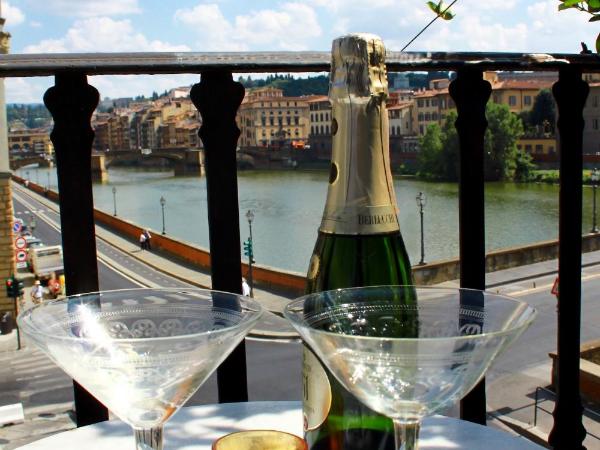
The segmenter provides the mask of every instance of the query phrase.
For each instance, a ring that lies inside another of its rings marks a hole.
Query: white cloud
[[[5,78],[5,94],[7,103],[42,103],[44,93],[53,83],[53,79],[50,77],[46,77],[42,78]]]
[[[232,20],[228,20],[221,11],[218,5],[214,4],[200,4],[190,9],[179,9],[175,12],[174,19],[179,22],[192,28],[199,35],[198,50],[218,50],[222,51],[279,49],[288,50],[303,50],[307,49],[311,40],[320,36],[322,33],[315,10],[309,6],[299,3],[284,3],[277,9],[265,9],[251,12],[245,15],[238,15]]]
[[[42,9],[53,15],[83,17],[108,16],[134,14],[141,12],[141,9],[138,4],[138,0],[45,0],[42,2],[38,0],[28,0],[33,8]]]
[[[88,78],[88,83],[96,88],[100,94],[100,98],[110,97],[110,98],[133,97],[140,95],[150,96],[154,90],[160,93],[178,86],[187,86],[200,81],[200,75],[182,75],[133,75],[111,76],[92,76]]]
[[[6,20],[7,27],[17,26],[25,21],[25,16],[23,12],[17,7],[8,2],[4,2],[2,6],[2,14]]]
[[[132,52],[155,51],[189,51],[189,47],[185,45],[174,45],[156,40],[150,41],[142,34],[135,31],[129,20],[116,20],[106,17],[77,20],[63,38],[43,40],[37,44],[26,46],[23,53],[92,52]]]

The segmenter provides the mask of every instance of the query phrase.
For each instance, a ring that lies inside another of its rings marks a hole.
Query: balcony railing
[[[190,97],[204,119],[199,134],[205,146],[210,248],[212,264],[212,285],[214,289],[241,293],[240,239],[235,152],[239,133],[234,117],[244,95],[244,88],[233,80],[232,73],[289,72],[329,72],[330,54],[323,52],[289,52],[285,53],[160,53],[0,55],[0,77],[55,76],[55,85],[46,92],[44,100],[54,119],[54,129],[51,135],[56,154],[65,273],[68,295],[98,290],[98,275],[93,214],[91,152],[94,135],[89,120],[98,103],[98,91],[87,83],[87,75],[148,74],[200,74],[200,82],[193,87]],[[461,287],[485,289],[485,279],[483,142],[486,125],[485,108],[492,88],[483,78],[483,71],[557,71],[559,76],[553,90],[559,113],[558,121],[560,162],[559,263],[560,291],[568,293],[568,301],[559,302],[557,348],[559,357],[557,398],[550,444],[557,449],[581,449],[585,433],[582,423],[582,408],[579,390],[579,355],[581,300],[582,158],[583,110],[589,87],[582,79],[583,72],[600,72],[600,58],[594,55],[477,53],[387,53],[388,72],[448,70],[457,71],[457,76],[449,88],[458,111],[457,128],[460,144],[459,225],[461,272]],[[247,401],[245,349],[242,343],[219,369],[217,376],[220,402]],[[84,390],[76,385],[75,398],[78,426],[108,419],[106,410]],[[485,391],[483,382],[462,401],[461,417],[485,424]]]

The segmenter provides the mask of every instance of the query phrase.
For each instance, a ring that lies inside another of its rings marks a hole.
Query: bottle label
[[[310,431],[318,428],[327,419],[331,405],[331,387],[327,375],[320,362],[310,349],[304,346],[303,369],[303,407],[304,431]]]
[[[363,235],[390,233],[400,230],[395,206],[391,205],[384,206],[379,206],[345,207],[338,209],[326,207],[324,213],[320,228],[320,232],[353,235],[351,234]]]

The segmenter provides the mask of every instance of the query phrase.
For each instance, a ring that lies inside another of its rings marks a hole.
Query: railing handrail
[[[0,77],[25,77],[52,76],[58,72],[71,71],[83,72],[90,75],[198,73],[211,70],[226,70],[237,73],[284,72],[330,72],[330,52],[304,51],[298,52],[170,52],[98,53],[12,54],[0,55]],[[503,53],[499,52],[406,52],[388,51],[386,57],[387,68],[389,72],[439,70],[454,70],[467,66],[475,67],[481,70],[508,70],[555,71],[567,65],[578,66],[583,72],[600,72],[600,55],[592,54]]]

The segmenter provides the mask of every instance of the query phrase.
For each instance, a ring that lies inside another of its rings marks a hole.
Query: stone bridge
[[[137,151],[129,150],[121,151],[117,150],[104,153],[93,153],[92,158],[92,171],[94,179],[105,180],[107,177],[106,169],[111,165],[117,162],[124,161],[142,161],[152,159],[161,159],[170,161],[175,171],[175,176],[204,175],[204,154],[202,149],[157,149],[155,150]]]
[[[9,166],[11,170],[16,170],[22,167],[38,163],[39,167],[53,167],[53,161],[49,160],[42,156],[38,155],[31,155],[29,156],[15,157],[11,156],[9,162]]]

